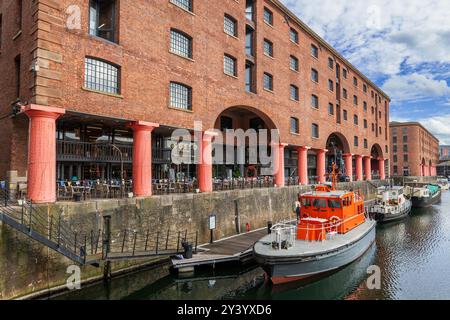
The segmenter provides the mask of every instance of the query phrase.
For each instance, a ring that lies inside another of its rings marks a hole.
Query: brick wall
[[[119,7],[119,42],[116,44],[88,35],[88,1],[78,0],[36,0],[27,5],[27,18],[32,25],[20,40],[28,47],[15,50],[27,53],[28,59],[23,71],[24,76],[31,79],[24,88],[26,98],[39,104],[63,107],[69,110],[120,118],[158,122],[165,126],[193,128],[194,120],[202,120],[205,128],[212,128],[220,114],[229,107],[240,106],[250,108],[263,117],[270,119],[280,131],[282,142],[297,146],[308,146],[319,149],[325,148],[327,138],[334,132],[340,132],[348,141],[351,153],[368,155],[373,145],[378,144],[385,154],[387,142],[386,129],[389,119],[389,102],[383,93],[369,83],[345,61],[309,31],[291,18],[286,20],[286,14],[276,1],[256,1],[256,54],[257,94],[245,93],[245,1],[222,1],[219,6],[213,6],[207,1],[195,1],[194,14],[185,11],[165,0],[147,1],[121,0]],[[84,59],[88,55],[121,65],[121,94],[117,96],[106,95],[84,90]],[[348,120],[337,125],[335,116],[328,115],[328,103],[336,104],[336,93],[328,90],[329,78],[336,84],[335,70],[328,68],[329,56],[349,71],[347,79],[341,78],[341,87],[348,90],[348,100],[341,99],[341,110],[347,110]],[[193,88],[193,112],[176,110],[168,107],[168,90],[170,81],[182,82]],[[169,32],[173,27],[193,36],[193,60],[185,59],[169,52]],[[238,77],[234,78],[223,73],[223,57],[224,53],[233,55],[238,60]],[[238,38],[231,37],[223,31],[223,19],[226,12],[238,21]],[[81,15],[81,29],[68,29],[66,22],[72,19],[73,8],[78,8]],[[263,90],[262,78],[264,72],[270,72],[274,77],[274,91],[270,92]],[[263,38],[269,39],[274,45],[274,58],[263,55]],[[4,156],[2,169],[18,170],[20,159],[11,161],[9,156]],[[274,12],[274,23],[271,27],[262,20],[264,5]],[[300,88],[300,102],[290,101],[289,89],[290,83]],[[290,134],[290,116],[300,120],[300,134]],[[296,56],[300,62],[299,73],[289,69],[290,54]],[[290,25],[299,32],[299,44],[292,43],[289,37]],[[319,124],[319,140],[311,136],[311,123]],[[311,94],[319,96],[320,109],[311,108]],[[319,71],[319,84],[311,81],[311,67]],[[311,56],[311,43],[319,47],[319,59]],[[34,60],[40,67],[38,72],[27,71]],[[14,1],[4,0],[2,8],[3,13]],[[5,137],[9,135],[13,125],[5,125]],[[11,62],[12,53],[9,57],[1,56],[2,63]],[[354,135],[359,137],[359,147],[353,145]],[[359,125],[353,124],[353,117],[356,113],[359,119]],[[353,95],[358,95],[358,106],[353,105]],[[353,77],[358,78],[358,87],[353,86]],[[5,29],[11,24],[8,19],[4,19]],[[363,93],[363,83],[368,86],[367,93]],[[374,133],[370,128],[373,122],[377,127]],[[368,123],[368,129],[363,128],[364,118]],[[363,109],[363,102],[367,102],[367,113]],[[368,147],[364,148],[364,139],[368,139]]]

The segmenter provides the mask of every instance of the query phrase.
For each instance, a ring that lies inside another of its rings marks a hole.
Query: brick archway
[[[233,106],[223,110],[216,116],[214,126],[215,129],[221,129],[221,117],[229,117],[236,120],[240,120],[241,125],[234,126],[234,129],[241,129],[245,130],[251,128],[251,123],[248,123],[248,126],[241,124],[247,120],[250,120],[258,118],[261,119],[264,125],[264,129],[272,130],[273,129],[277,129],[278,127],[274,122],[268,115],[256,108],[248,106]]]

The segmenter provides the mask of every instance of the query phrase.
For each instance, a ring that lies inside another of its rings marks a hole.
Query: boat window
[[[329,200],[328,203],[328,207],[331,208],[341,208],[341,204],[340,200]]]
[[[306,207],[310,207],[311,205],[311,199],[307,198],[303,198],[302,201],[302,206]]]
[[[343,206],[346,207],[351,205],[352,203],[351,198],[349,197],[347,197],[343,199]]]
[[[323,199],[314,199],[313,203],[313,207],[316,208],[326,208],[327,206],[327,201]]]

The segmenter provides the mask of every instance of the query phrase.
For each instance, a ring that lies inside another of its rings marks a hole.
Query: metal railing
[[[133,146],[131,145],[123,145],[117,144],[113,145],[106,143],[89,143],[83,142],[63,141],[59,140],[57,143],[57,161],[88,161],[111,162],[128,162],[128,163],[132,162]],[[123,158],[121,160],[121,153]]]
[[[14,229],[81,265],[91,264],[97,265],[101,259],[106,261],[115,260],[125,260],[148,257],[179,254],[185,251],[184,245],[189,242],[193,247],[193,251],[197,252],[198,238],[198,232],[190,233],[186,230],[176,232],[169,230],[165,232],[146,230],[133,230],[125,229],[116,234],[110,231],[110,217],[104,217],[104,224],[87,232],[77,229],[76,224],[69,223],[61,212],[50,214],[47,207],[42,207],[25,200],[20,200],[11,203],[7,188],[0,188],[0,220]],[[105,222],[109,221],[107,228]]]

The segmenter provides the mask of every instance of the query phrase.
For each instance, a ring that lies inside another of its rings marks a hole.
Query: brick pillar
[[[350,181],[353,181],[353,161],[352,163],[353,158],[353,154],[344,154],[343,156],[344,158],[346,170],[346,172],[350,179]]]
[[[284,151],[287,144],[281,143],[277,144],[272,145],[272,152],[275,152],[274,157],[274,180],[277,187],[284,187],[285,185],[285,162]]]
[[[328,152],[329,151],[325,149],[321,149],[317,151],[317,174],[319,182],[320,183],[325,183],[326,181],[326,152]]]
[[[379,170],[380,180],[384,180],[386,179],[385,170],[385,160],[383,158],[379,158],[378,160],[379,166]]]
[[[298,167],[299,183],[302,185],[308,185],[309,182],[308,177],[308,151],[311,147],[299,147],[298,150]]]
[[[65,113],[65,109],[36,105],[30,105],[23,108],[30,120],[29,126],[28,161],[28,198],[35,203],[52,203],[56,201],[56,120]]]
[[[371,167],[371,157],[369,156],[364,156],[364,166],[365,166],[364,170],[366,178],[366,181],[370,181],[372,180]]]
[[[133,155],[133,162],[132,166],[133,172],[133,192],[136,197],[148,197],[152,195],[152,145],[151,134],[153,130],[159,126],[159,124],[141,121],[137,121],[129,125],[134,130]]]
[[[355,156],[356,164],[356,180],[359,181],[363,181],[363,156],[361,155],[357,155]]]
[[[198,180],[199,188],[201,192],[213,192],[213,188],[212,165],[213,161],[212,156],[212,138],[218,134],[214,132],[204,131],[202,137],[199,149],[201,153],[200,158],[200,162],[198,165]]]
[[[424,175],[422,176],[428,176],[429,170],[427,165],[425,165],[423,166],[424,170],[423,168]]]

